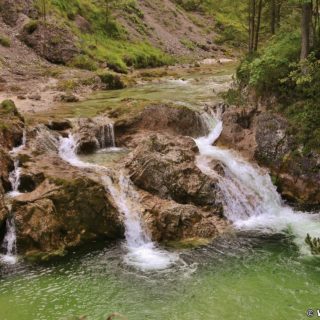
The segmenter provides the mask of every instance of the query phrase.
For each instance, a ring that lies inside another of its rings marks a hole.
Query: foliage
[[[5,47],[9,47],[11,46],[11,42],[9,38],[5,36],[1,35],[0,36],[0,45]]]
[[[100,73],[99,76],[102,82],[106,85],[107,89],[113,90],[114,89],[121,89],[125,88],[125,84],[124,83],[118,75],[110,73]]]
[[[256,56],[248,56],[241,64],[237,71],[237,78],[242,86],[249,86],[255,89],[258,94],[271,92],[276,93],[280,93],[286,90],[286,86],[282,85],[283,83],[281,80],[287,76],[291,71],[291,64],[298,60],[299,54],[299,45],[300,37],[298,33],[286,34],[281,33],[277,37],[273,38],[260,54]]]

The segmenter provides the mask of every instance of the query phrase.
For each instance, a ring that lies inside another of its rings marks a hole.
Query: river
[[[19,260],[16,264],[1,264],[0,293],[0,320],[39,320],[72,319],[76,316],[86,315],[88,320],[103,320],[114,312],[124,315],[123,319],[178,320],[253,319],[305,319],[307,308],[320,309],[319,258],[304,254],[303,244],[297,233],[286,231],[286,225],[276,228],[271,223],[265,233],[253,232],[252,223],[259,230],[259,220],[255,214],[250,221],[250,209],[241,207],[241,198],[235,198],[240,204],[236,208],[226,201],[225,206],[231,211],[229,218],[240,228],[234,234],[222,237],[211,244],[193,249],[181,249],[165,248],[155,252],[174,258],[172,263],[156,268],[137,268],[128,255],[128,244],[136,247],[132,237],[125,246],[123,242],[110,244],[92,243],[81,249],[53,262],[36,265]],[[146,83],[134,88],[97,94],[89,100],[89,107],[84,110],[84,104],[76,104],[68,111],[76,115],[95,112],[102,109],[106,104],[120,102],[129,97],[195,106],[221,99],[216,95],[227,88],[232,76],[223,66],[212,73],[188,76],[183,79],[165,78],[153,83]],[[219,133],[213,130],[210,136],[197,140],[200,151],[198,165],[205,172],[205,157],[219,158],[238,180],[253,168],[235,156],[236,167],[247,171],[237,176],[228,162],[233,155],[212,147],[209,138],[213,142]],[[275,203],[272,213],[266,205],[270,199],[263,202],[261,190],[250,180],[250,186],[255,189],[259,199],[252,210],[256,213],[262,210],[262,214],[286,214],[290,208],[283,207],[269,183],[268,177],[260,176],[258,171],[254,171],[255,176],[270,189],[266,197],[271,196]],[[99,154],[81,159],[75,159],[74,165],[83,165],[84,161],[100,165],[108,165],[119,156]],[[305,218],[318,231],[318,223]],[[228,185],[222,184],[221,188],[225,187],[228,195]],[[147,238],[142,245],[152,243]],[[128,206],[119,209],[125,212]],[[243,217],[241,209],[248,215]],[[297,221],[296,229],[301,222]],[[125,179],[123,184],[128,187]]]

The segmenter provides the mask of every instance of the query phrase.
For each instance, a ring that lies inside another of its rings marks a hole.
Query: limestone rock
[[[198,205],[208,205],[212,206],[216,205],[217,187],[216,181],[209,178],[198,169],[195,164],[195,158],[198,150],[196,145],[192,138],[177,136],[171,136],[158,133],[154,133],[147,138],[135,149],[127,163],[127,167],[129,171],[132,181],[139,187],[154,194],[164,199],[172,199],[179,203],[183,204],[192,203]]]
[[[205,211],[191,204],[180,204],[170,200],[165,200],[147,193],[144,193],[142,200],[142,204],[146,210],[143,216],[144,220],[153,240],[159,241],[182,240],[188,238],[214,238],[225,232],[228,228],[228,223],[221,216],[222,211],[221,208],[213,208],[209,211]]]

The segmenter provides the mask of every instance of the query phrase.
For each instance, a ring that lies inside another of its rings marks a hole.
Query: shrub
[[[107,89],[111,89],[109,90],[116,89],[121,89],[125,88],[125,84],[124,83],[118,75],[110,73],[101,73],[103,74],[99,74],[99,76],[102,82],[106,85]]]
[[[9,47],[11,46],[11,42],[9,38],[5,36],[0,35],[0,45],[4,46],[5,47]]]
[[[292,69],[291,64],[297,60],[299,56],[300,47],[299,45],[300,37],[298,33],[286,34],[281,34],[272,40],[259,56],[249,57],[243,61],[237,71],[237,77],[241,84],[253,87],[257,92],[259,94],[270,92],[281,93],[283,87],[281,79],[286,78]]]

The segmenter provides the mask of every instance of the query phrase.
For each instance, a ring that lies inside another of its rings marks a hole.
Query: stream
[[[236,226],[236,232],[219,238],[211,244],[193,249],[161,248],[150,240],[140,224],[138,205],[139,201],[129,180],[120,172],[118,185],[105,178],[105,186],[114,199],[119,211],[125,216],[126,241],[106,245],[94,242],[56,261],[35,265],[19,260],[15,263],[0,263],[0,320],[41,320],[72,319],[76,316],[86,315],[88,320],[104,320],[114,312],[124,315],[127,320],[227,320],[236,319],[257,320],[306,319],[307,309],[320,309],[320,277],[319,258],[310,255],[303,241],[307,231],[317,237],[320,233],[319,217],[297,212],[284,204],[275,189],[268,174],[248,163],[232,151],[211,146],[219,136],[223,125],[217,114],[209,122],[210,135],[195,140],[200,150],[196,165],[206,174],[210,176],[219,174],[209,169],[208,162],[212,159],[221,161],[226,173],[225,177],[218,177],[223,196],[223,203],[229,219]],[[213,73],[189,76],[183,79],[173,79],[165,78],[158,82],[142,84],[136,88],[97,94],[90,100],[88,109],[84,110],[80,104],[71,106],[73,114],[92,113],[96,105],[99,110],[107,103],[115,103],[133,95],[135,99],[147,99],[189,105],[196,107],[220,99],[217,93],[227,89],[233,74],[225,71],[223,65]],[[92,155],[79,158],[74,155],[75,144],[73,136],[61,140],[60,156],[74,166],[103,168],[127,154],[126,150],[111,149]],[[19,170],[17,165],[11,184],[17,183],[15,175]]]

